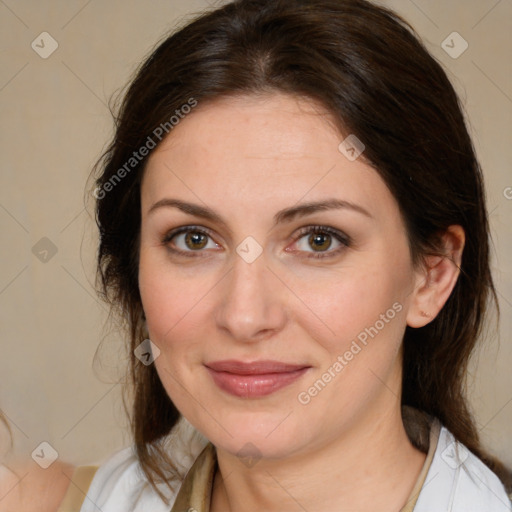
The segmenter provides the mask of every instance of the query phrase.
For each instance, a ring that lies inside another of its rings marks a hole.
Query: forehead
[[[177,125],[153,154],[149,160],[165,158],[164,152],[175,149],[175,154],[185,157],[195,156],[199,158],[219,149],[226,148],[216,157],[226,159],[244,158],[265,159],[307,158],[320,159],[325,158],[340,137],[333,125],[332,117],[324,108],[308,99],[279,94],[262,96],[246,96],[230,97],[199,105]],[[328,132],[330,137],[325,137]]]
[[[321,106],[309,100],[281,94],[268,96],[227,98],[198,106],[175,127],[149,158],[143,180],[142,195],[143,205],[161,199],[164,194],[174,195],[183,194],[189,198],[226,208],[225,200],[229,200],[231,207],[236,208],[237,204],[250,201],[252,210],[260,213],[272,203],[289,206],[303,199],[309,201],[320,200],[333,194],[354,202],[371,203],[371,196],[384,195],[390,200],[389,191],[376,171],[360,158],[352,162],[337,149],[344,136],[336,129],[334,120]]]

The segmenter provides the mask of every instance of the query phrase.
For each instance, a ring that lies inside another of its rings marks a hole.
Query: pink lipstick
[[[234,360],[225,360],[205,364],[216,385],[224,391],[241,398],[256,398],[265,396],[277,391],[290,384],[302,376],[310,367],[303,365],[288,364],[276,361],[258,361],[247,363]]]

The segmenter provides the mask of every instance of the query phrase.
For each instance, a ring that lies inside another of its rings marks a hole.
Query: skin
[[[4,468],[0,480],[0,512],[56,512],[69,486],[75,468],[71,465],[58,460],[44,470],[31,460],[29,461],[17,461]]]
[[[200,105],[178,125],[149,158],[142,183],[139,285],[151,340],[162,351],[154,362],[165,389],[182,414],[216,446],[219,464],[210,510],[265,511],[320,510],[354,511],[375,510],[397,512],[406,502],[426,457],[412,446],[404,430],[400,409],[401,379],[401,344],[406,324],[417,328],[433,320],[446,301],[456,281],[465,236],[461,228],[453,225],[444,236],[446,257],[430,257],[422,268],[413,267],[405,229],[397,203],[378,173],[361,158],[350,162],[337,148],[344,137],[336,130],[328,115],[311,101],[280,94],[266,96],[233,98]],[[204,363],[233,358],[246,362],[269,359],[311,367],[302,377],[275,393],[261,398],[238,398],[217,388]],[[325,373],[365,328],[372,326],[397,302],[402,308],[306,406],[296,398]],[[347,201],[366,211],[368,215],[349,208],[323,210],[274,225],[273,218],[279,210],[331,198]],[[347,247],[333,237],[324,258],[307,258],[319,251],[299,229],[317,225],[339,230],[351,239]],[[153,207],[157,202],[171,198],[213,209],[223,221],[202,218],[172,206]],[[186,244],[184,234],[163,241],[173,229],[185,226],[209,232],[204,248]],[[235,251],[249,235],[263,248],[260,256],[250,264]],[[261,458],[252,466],[239,455],[248,442],[255,446]],[[171,249],[181,249],[192,256],[178,255]]]

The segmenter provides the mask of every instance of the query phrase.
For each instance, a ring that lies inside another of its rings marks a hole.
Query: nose
[[[219,329],[229,334],[232,339],[246,343],[262,341],[281,331],[285,325],[287,316],[285,297],[285,287],[267,266],[267,262],[263,254],[251,263],[246,262],[243,258],[235,254],[233,268],[222,281],[221,293],[219,293],[215,314],[216,325]]]

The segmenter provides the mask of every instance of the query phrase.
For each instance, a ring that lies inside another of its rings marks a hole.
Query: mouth
[[[311,366],[284,363],[277,361],[256,361],[248,363],[234,360],[226,360],[204,364],[218,388],[230,394],[240,398],[256,398],[269,395],[289,385],[301,377]]]

